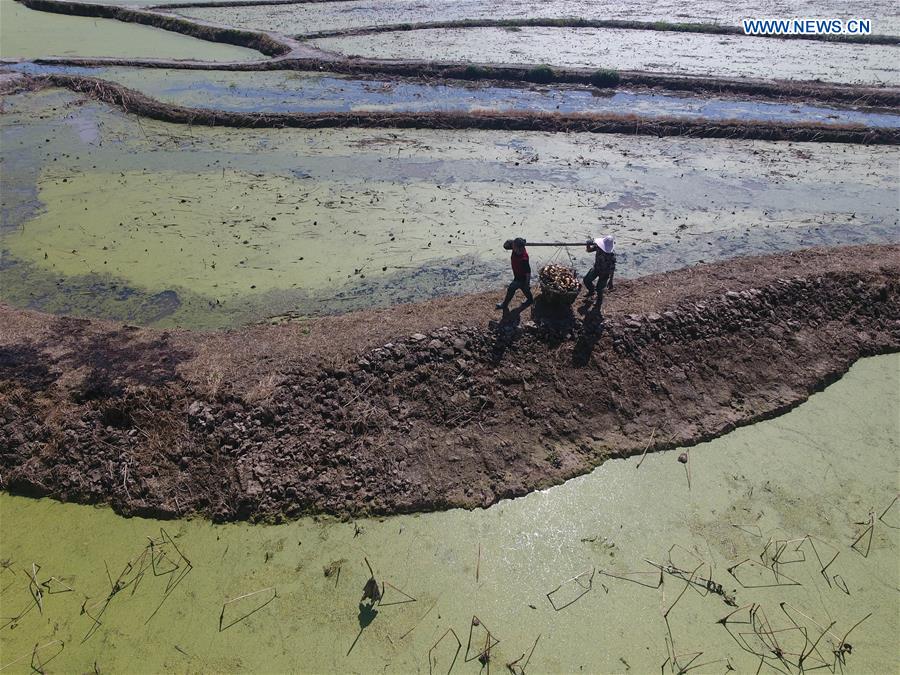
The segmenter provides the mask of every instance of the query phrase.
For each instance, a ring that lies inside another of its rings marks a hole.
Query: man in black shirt
[[[613,280],[616,264],[616,256],[614,252],[615,244],[613,236],[605,236],[601,238],[586,242],[586,252],[596,252],[595,262],[593,267],[584,278],[583,282],[589,295],[598,292],[598,305],[602,304],[604,289],[613,290]],[[597,283],[596,290],[594,284],[595,280]]]

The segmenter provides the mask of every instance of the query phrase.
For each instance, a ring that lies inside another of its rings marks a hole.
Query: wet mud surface
[[[705,265],[619,284],[600,314],[594,304],[577,304],[571,314],[538,301],[534,308],[500,317],[490,309],[495,298],[483,295],[219,334],[150,331],[3,308],[2,367],[3,424],[0,445],[5,489],[81,502],[106,502],[122,513],[174,517],[196,512],[218,520],[283,518],[318,512],[340,514],[385,513],[486,505],[582,474],[609,458],[697,443],[738,426],[782,413],[837,377],[861,356],[900,350],[900,248],[873,246],[818,250]]]
[[[445,2],[441,0],[400,0],[396,2],[380,2],[376,0],[242,7],[185,8],[177,10],[181,14],[249,29],[274,30],[289,35],[316,31],[348,29],[384,24],[484,18],[528,18],[532,17],[604,19],[613,18],[637,20],[707,23],[739,25],[742,18],[784,17],[784,5],[770,0],[761,0],[736,6],[724,4],[718,0],[705,0],[688,5],[672,0],[661,2],[595,2],[588,0],[513,0],[508,2],[472,0]],[[873,33],[900,35],[900,17],[893,3],[883,0],[866,4],[867,16],[873,19]],[[804,5],[804,16],[815,18],[858,18],[858,12],[844,3],[833,0],[818,0]]]
[[[95,68],[21,64],[10,69],[32,75],[59,74],[87,76],[115,82],[160,101],[188,107],[237,112],[266,112],[391,111],[414,112],[451,111],[473,112],[510,110],[555,113],[627,113],[644,117],[676,117],[690,119],[785,122],[816,122],[828,124],[862,124],[868,127],[900,128],[900,114],[890,109],[879,110],[844,106],[820,106],[791,102],[687,96],[638,90],[618,90],[606,92],[587,86],[570,85],[505,87],[483,82],[450,82],[439,84],[400,78],[355,79],[348,76],[315,72],[277,71],[248,72],[234,71],[221,72],[113,67]]]
[[[832,44],[806,41],[778,41],[764,38],[616,29],[522,28],[514,31],[498,28],[471,28],[467,29],[431,29],[312,40],[312,44],[322,49],[348,55],[372,58],[423,59],[493,63],[548,64],[552,66],[606,68],[688,74],[802,80],[823,80],[828,82],[900,85],[900,71],[895,66],[897,49],[893,46]]]
[[[7,112],[0,121],[8,175],[3,196],[3,299],[30,308],[146,324],[216,327],[240,325],[282,313],[323,314],[489,289],[503,282],[507,265],[496,246],[514,230],[532,241],[586,237],[608,227],[617,233],[625,277],[662,271],[698,262],[817,245],[896,242],[895,149],[818,144],[790,144],[524,133],[463,132],[335,130],[331,131],[190,129],[132,118],[60,90],[6,98]],[[566,253],[541,248],[532,252],[540,265]],[[576,253],[576,267],[588,264]]]

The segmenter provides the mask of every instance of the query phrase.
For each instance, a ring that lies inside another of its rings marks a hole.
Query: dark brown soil
[[[482,506],[580,475],[610,458],[692,444],[788,410],[844,373],[860,356],[900,350],[900,246],[864,246],[732,260],[619,283],[606,299],[603,314],[577,300],[574,312],[542,304],[502,319],[492,307],[500,293],[451,298],[308,321],[209,334],[144,329],[52,316],[0,306],[0,486],[13,491],[83,502],[106,502],[122,513],[169,517],[197,513],[216,519],[281,519],[307,513],[350,515]]]
[[[900,145],[900,129],[870,128],[860,125],[837,125],[813,123],[784,123],[757,121],[715,121],[678,118],[643,118],[633,115],[607,114],[566,114],[531,112],[369,112],[283,113],[233,112],[192,108],[161,102],[136,91],[102,79],[71,75],[55,74],[31,78],[33,86],[60,86],[116,106],[126,112],[169,123],[244,128],[324,128],[477,129],[529,131],[596,133],[620,133],[649,135],[807,142],[827,142]]]

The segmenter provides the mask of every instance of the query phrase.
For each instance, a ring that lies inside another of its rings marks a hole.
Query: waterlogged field
[[[489,640],[491,666],[498,671],[515,660],[532,672],[656,672],[674,653],[678,668],[704,664],[697,672],[752,672],[785,666],[770,654],[775,645],[793,665],[805,653],[805,667],[863,673],[897,672],[897,659],[900,505],[896,497],[900,432],[896,412],[900,360],[895,354],[861,361],[840,381],[785,416],[742,429],[689,450],[688,465],[677,462],[678,450],[616,461],[563,485],[485,509],[341,522],[307,519],[280,526],[214,525],[199,520],[167,522],[120,518],[107,510],[3,495],[0,666],[7,672],[138,672],[383,672],[484,672],[478,659]],[[371,572],[384,589],[381,603],[372,608],[359,600]],[[647,561],[672,567],[664,574]]]
[[[516,110],[555,113],[591,113],[630,114],[645,117],[676,117],[692,119],[785,122],[815,122],[827,124],[863,124],[869,127],[900,128],[900,113],[859,108],[723,98],[686,96],[645,91],[603,91],[587,86],[553,86],[503,87],[480,82],[451,81],[445,84],[426,83],[410,79],[356,79],[346,76],[318,72],[272,71],[257,72],[177,70],[118,67],[94,68],[21,64],[15,70],[32,74],[61,73],[91,76],[113,81],[160,101],[188,107],[241,112],[294,112],[371,111],[416,112],[449,111],[467,112]]]
[[[266,57],[254,50],[206,41],[152,27],[106,19],[71,16],[33,10],[11,0],[0,0],[0,58],[34,58],[50,56],[75,57],[162,58],[216,61],[255,61]]]
[[[486,63],[546,64],[563,67],[609,68],[711,76],[749,77],[769,79],[819,80],[832,82],[899,85],[900,71],[897,67],[898,50],[895,46],[842,44],[799,40],[774,40],[769,38],[618,29],[522,28],[513,30],[501,28],[471,28],[467,29],[432,29],[383,33],[358,36],[325,38],[312,41],[318,47],[343,54],[362,57]]]
[[[627,276],[656,272],[699,261],[813,245],[896,240],[896,148],[535,133],[358,130],[245,130],[183,127],[137,119],[58,90],[7,98],[0,134],[4,150],[2,300],[49,311],[164,325],[216,327],[244,323],[289,311],[318,314],[497,287],[506,276],[508,260],[499,243],[519,234],[533,241],[581,240],[612,231],[620,243],[622,273]],[[551,248],[532,251],[537,266],[567,255]],[[574,264],[586,270],[590,258],[574,249]]]
[[[898,671],[900,501],[899,356],[862,360],[845,377],[792,412],[694,447],[682,465],[678,450],[608,463],[561,486],[486,509],[342,522],[308,518],[278,526],[121,518],[106,510],[0,494],[0,671],[7,672],[484,672],[485,666],[522,672],[766,671],[792,664],[850,672]],[[52,312],[161,326],[227,328],[282,315],[325,314],[500,287],[509,274],[504,238],[572,242],[612,232],[618,240],[620,276],[634,276],[725,258],[812,246],[898,241],[897,147],[526,132],[359,129],[231,129],[171,125],[142,119],[61,89],[4,96],[0,118],[0,302]],[[578,88],[472,86],[288,72],[229,72],[106,68],[64,71],[98,75],[176,105],[258,112],[497,110],[581,111],[898,126],[894,112]],[[323,48],[370,57],[584,66],[699,74],[898,84],[897,48],[628,30],[471,29],[397,33],[319,40]],[[773,0],[726,7],[720,1],[674,2],[354,0],[308,4],[180,9],[178,13],[221,24],[293,34],[404,22],[511,17],[578,17],[738,24],[742,17],[794,17]],[[121,22],[40,13],[0,0],[0,57],[17,59],[52,55],[247,61],[264,58],[256,52]],[[873,32],[900,35],[896,4],[877,0],[860,15],[857,6],[823,0],[803,7],[804,17],[873,19]],[[553,260],[587,271],[592,255],[534,247],[535,269]],[[372,572],[385,596],[374,608],[359,601]]]
[[[486,18],[554,18],[623,19],[679,23],[698,22],[738,26],[744,18],[854,18],[871,18],[873,33],[900,35],[900,14],[895,3],[885,0],[870,1],[863,7],[834,0],[818,0],[806,3],[800,9],[772,0],[763,0],[735,5],[714,0],[686,3],[674,0],[622,2],[583,0],[513,0],[506,2],[494,0],[397,0],[389,2],[377,0],[265,6],[198,8],[178,9],[180,14],[240,27],[276,31],[286,34],[298,34],[329,30],[339,30],[375,25]]]

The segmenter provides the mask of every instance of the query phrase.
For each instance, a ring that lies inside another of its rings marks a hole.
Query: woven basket
[[[558,266],[545,266],[540,273],[540,284],[542,296],[546,301],[555,304],[566,304],[571,305],[576,299],[581,289],[577,274],[574,269],[562,268]],[[572,278],[575,282],[574,288],[568,289],[563,289],[549,279],[547,272],[550,267],[555,267],[557,273],[564,272]]]

